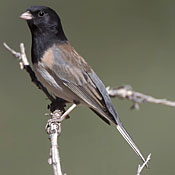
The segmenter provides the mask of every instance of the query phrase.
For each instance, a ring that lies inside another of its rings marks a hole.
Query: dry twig
[[[133,102],[132,109],[139,109],[139,104],[146,103],[160,104],[172,107],[175,107],[175,101],[171,101],[164,99],[160,99],[152,97],[153,96],[146,95],[142,93],[137,92],[132,90],[131,86],[127,85],[126,86],[122,86],[118,88],[112,88],[108,87],[106,88],[108,92],[109,96],[114,98],[117,97],[123,99],[127,99]]]
[[[58,139],[61,133],[61,123],[56,122],[57,119],[61,117],[62,113],[62,111],[56,110],[52,113],[51,118],[51,120],[48,120],[48,121],[45,128],[50,137],[50,139],[49,137],[51,145],[50,152],[50,156],[48,160],[48,163],[53,166],[54,175],[63,175],[61,169],[60,157],[59,152],[59,148]]]

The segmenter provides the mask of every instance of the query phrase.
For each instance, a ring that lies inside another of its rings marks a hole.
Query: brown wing
[[[101,81],[95,73],[82,57],[78,55],[78,53],[73,49],[69,43],[65,43],[67,44],[60,44],[56,46],[52,47],[52,51],[54,62],[54,64],[49,64],[52,66],[48,66],[48,72],[53,76],[56,81],[61,80],[66,87],[67,87],[91,108],[106,119],[112,121],[116,124],[116,121],[117,115],[109,97],[106,91],[105,87]],[[112,109],[112,112],[109,111]]]

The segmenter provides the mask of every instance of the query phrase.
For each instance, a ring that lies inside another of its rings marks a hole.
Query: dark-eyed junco
[[[20,17],[26,20],[31,32],[32,36],[32,50],[31,48],[33,66],[37,77],[42,84],[56,96],[61,98],[68,102],[73,104],[70,109],[70,111],[74,108],[79,104],[83,105],[89,108],[95,112],[99,117],[109,124],[113,122],[120,133],[136,153],[142,160],[144,162],[145,160],[141,153],[123,126],[112,103],[104,85],[97,75],[87,63],[75,50],[71,45],[66,37],[62,27],[61,22],[59,17],[55,11],[48,7],[42,6],[33,6],[25,11]]]

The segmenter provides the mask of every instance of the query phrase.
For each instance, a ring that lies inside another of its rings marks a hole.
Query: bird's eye
[[[39,17],[43,17],[45,14],[45,12],[44,11],[40,11],[38,14]]]

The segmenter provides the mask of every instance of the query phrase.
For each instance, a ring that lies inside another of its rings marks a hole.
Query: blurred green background
[[[5,40],[13,49],[19,50],[19,43],[24,41],[28,58],[30,56],[31,35],[25,22],[18,17],[24,10],[32,5],[46,5],[52,7],[60,14],[65,31],[70,41],[76,49],[88,62],[94,69],[106,85],[114,87],[122,85],[129,84],[137,91],[152,95],[156,97],[165,98],[175,101],[175,78],[174,80],[175,69],[175,1],[167,0],[110,0],[106,1],[102,0],[90,0],[86,1],[78,0],[52,0],[48,1],[34,0],[16,1],[6,0],[1,0],[0,3],[0,74],[0,174],[7,175],[17,175],[21,174],[30,175],[40,174],[44,175],[53,174],[52,169],[47,163],[49,152],[49,142],[48,137],[44,130],[47,119],[44,113],[48,112],[47,107],[48,101],[41,91],[38,90],[31,82],[26,72],[19,69],[18,63],[2,45]],[[107,175],[121,174],[123,175],[136,174],[137,165],[140,161],[138,158],[114,128],[108,126],[89,110],[83,107],[79,107],[71,113],[71,119],[63,122],[62,127],[62,134],[60,138],[61,164],[62,162],[63,171],[70,175]],[[131,102],[125,100],[113,99],[113,102],[116,107],[121,119],[141,150],[146,155],[152,152],[152,159],[150,163],[150,169],[145,169],[142,175],[170,175],[175,174],[174,163],[175,149],[175,109],[168,107],[159,105],[147,104],[141,105],[140,111],[130,111]]]

